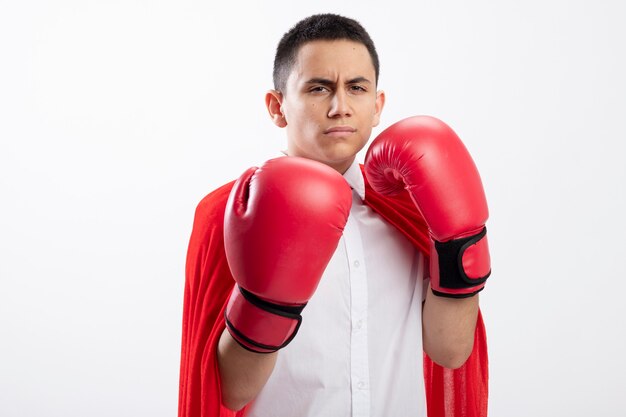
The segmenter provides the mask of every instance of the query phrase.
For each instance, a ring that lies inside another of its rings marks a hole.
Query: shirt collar
[[[362,200],[365,198],[365,187],[363,175],[359,164],[356,158],[348,169],[343,175],[343,176],[352,189],[359,195]]]

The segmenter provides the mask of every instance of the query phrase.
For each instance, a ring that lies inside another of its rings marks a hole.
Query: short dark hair
[[[296,60],[299,49],[305,43],[317,40],[340,40],[344,39],[358,42],[364,45],[370,54],[375,71],[376,83],[378,82],[379,70],[379,59],[373,42],[369,35],[362,25],[357,21],[340,15],[327,13],[312,15],[300,21],[285,33],[278,44],[274,61],[273,76],[274,88],[279,91],[285,91],[287,79]]]

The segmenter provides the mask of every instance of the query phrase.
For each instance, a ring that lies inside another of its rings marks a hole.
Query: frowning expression
[[[384,101],[384,93],[376,90],[376,74],[369,52],[363,44],[348,40],[319,40],[306,43],[300,47],[297,57],[287,81],[285,91],[271,91],[266,98],[268,109],[275,123],[279,126],[287,128],[288,154],[313,159],[326,164],[343,173],[350,166],[356,155],[366,144],[370,136],[372,128],[378,124]]]

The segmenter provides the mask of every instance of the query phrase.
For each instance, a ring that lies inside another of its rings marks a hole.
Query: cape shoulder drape
[[[218,340],[225,327],[224,310],[231,291],[235,283],[227,264],[223,242],[223,225],[226,202],[234,181],[217,189],[205,197],[197,207],[187,255],[182,328],[182,339],[178,417],[244,417],[246,409],[236,412],[226,409],[221,402],[219,375],[216,354]],[[479,312],[473,350],[469,359],[460,369],[452,370],[440,367],[424,353],[424,372],[428,417],[485,417],[487,413],[488,373],[487,348],[483,321]],[[429,250],[429,239],[426,224],[406,192],[390,199],[377,194],[366,181],[365,203],[385,219],[396,227],[420,250],[428,256]]]

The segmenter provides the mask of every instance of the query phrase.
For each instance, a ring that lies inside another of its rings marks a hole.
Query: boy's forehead
[[[372,80],[375,76],[375,71],[371,56],[365,45],[361,43],[345,39],[339,40],[317,40],[308,42],[300,46],[297,53],[295,62],[292,67],[290,76],[301,77],[313,76],[320,77],[333,75],[339,72],[344,73],[344,75],[356,75],[363,76]]]

